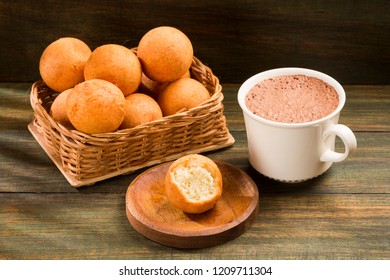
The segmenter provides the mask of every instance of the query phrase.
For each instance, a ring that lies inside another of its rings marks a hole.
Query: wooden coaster
[[[166,173],[172,162],[164,163],[149,169],[135,178],[128,188],[126,195],[126,213],[131,225],[140,233],[146,237],[160,244],[178,248],[200,248],[209,247],[224,243],[237,237],[247,231],[257,217],[259,193],[256,185],[250,177],[242,170],[224,162],[215,161],[223,175],[223,194],[212,210],[199,214],[188,214],[171,205],[166,195],[164,182]]]

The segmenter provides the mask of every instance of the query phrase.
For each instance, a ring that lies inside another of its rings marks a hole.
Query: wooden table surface
[[[126,216],[125,207],[125,193],[130,183],[141,171],[100,182],[92,186],[77,188],[70,186],[27,129],[27,125],[32,119],[32,110],[29,103],[29,83],[0,83],[0,259],[390,259],[390,86],[345,86],[348,101],[341,115],[340,122],[347,125],[355,132],[358,142],[358,151],[344,162],[334,164],[328,172],[318,178],[294,185],[279,183],[266,178],[255,172],[248,162],[246,137],[242,114],[236,100],[239,84],[223,84],[225,112],[229,129],[236,141],[233,146],[205,154],[211,158],[227,162],[244,170],[256,182],[260,194],[258,215],[252,227],[245,233],[232,241],[210,248],[192,250],[181,250],[161,245],[147,239],[132,228]]]

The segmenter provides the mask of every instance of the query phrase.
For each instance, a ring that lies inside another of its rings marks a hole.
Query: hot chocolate
[[[320,79],[303,75],[285,75],[267,79],[262,81],[252,88],[246,96],[245,101],[246,105],[250,111],[259,116],[274,121],[288,123],[297,123],[308,122],[323,118],[336,110],[339,102],[338,94],[334,88]]]

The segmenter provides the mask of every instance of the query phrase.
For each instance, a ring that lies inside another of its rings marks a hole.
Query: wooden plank
[[[236,140],[234,146],[217,151],[205,153],[210,158],[227,162],[241,168],[270,192],[283,192],[298,189],[313,193],[390,193],[390,172],[390,133],[357,133],[358,145],[358,151],[344,162],[335,164],[323,175],[316,179],[293,185],[280,183],[266,178],[258,174],[250,165],[247,158],[247,149],[245,132],[232,132]],[[10,132],[3,132],[0,141],[0,152],[1,172],[0,191],[5,192],[76,192],[63,176],[28,132]],[[135,177],[146,169],[134,173],[120,176],[105,181],[99,182],[92,186],[82,188],[81,192],[105,192],[124,193],[127,187]]]
[[[287,184],[278,182],[267,178],[261,175],[251,167],[247,158],[247,150],[245,132],[233,132],[236,143],[224,153],[210,154],[209,156],[216,159],[227,161],[241,168],[246,172],[259,184],[263,187],[263,191],[270,192],[282,192],[331,193],[390,193],[390,159],[390,135],[387,133],[355,133],[358,140],[358,147],[357,152],[349,157],[346,161],[339,163],[334,163],[330,169],[324,174],[314,179],[305,182],[294,184]]]
[[[378,86],[360,86],[345,85],[344,87],[347,96],[347,100],[340,116],[340,122],[348,126],[354,131],[371,131],[373,132],[390,131],[390,85]],[[222,84],[224,96],[225,114],[226,115],[229,129],[233,131],[243,131],[245,128],[241,110],[237,100],[237,95],[240,85],[236,84]]]
[[[15,0],[0,2],[1,19],[0,24],[0,62],[0,81],[34,81],[39,77],[38,64],[41,53],[48,44],[60,37],[69,36],[77,37],[85,41],[93,49],[100,45],[108,43],[126,44],[132,47],[137,45],[141,37],[151,28],[162,25],[176,26],[185,32],[193,42],[195,53],[199,58],[210,66],[223,82],[239,83],[256,72],[268,69],[293,65],[324,71],[346,84],[388,84],[388,72],[390,61],[390,17],[385,11],[389,11],[389,2],[380,0],[359,2],[349,0],[330,4],[325,1],[300,0],[296,1],[205,1],[193,0],[180,2],[174,1],[137,1],[125,2],[117,0],[96,3],[96,1],[45,1],[40,0],[32,2]]]
[[[354,131],[390,131],[390,85],[380,86],[357,86],[345,85],[345,89],[347,96],[347,101],[340,117],[340,122],[346,124]],[[31,122],[33,112],[30,105],[29,89],[31,88],[32,83],[0,83],[0,129],[25,130],[29,122]],[[222,84],[224,97],[223,103],[225,107],[225,115],[227,119],[229,129],[233,131],[241,131],[245,129],[244,122],[241,109],[237,101],[237,94],[240,84]]]
[[[341,114],[340,121],[349,126],[352,130],[363,131],[390,131],[390,110],[388,109],[390,105],[390,85],[378,86],[361,86],[344,85],[347,96],[347,102]],[[1,120],[0,125],[0,129],[24,129],[32,119],[32,111],[29,98],[29,93],[32,83],[0,83],[0,116]],[[223,103],[225,108],[225,113],[230,131],[241,131],[245,128],[242,113],[237,101],[237,95],[240,84],[222,84],[224,97]]]
[[[390,204],[387,196],[372,194],[339,194],[309,195],[305,193],[297,194],[260,194],[259,214],[253,226],[245,233],[239,237],[222,245],[199,250],[183,251],[160,245],[142,236],[131,227],[125,215],[125,197],[121,194],[10,194],[0,193],[0,259],[178,259],[220,259],[388,259],[390,255]]]
[[[348,87],[350,108],[346,107],[342,120],[354,130],[359,130],[356,134],[358,142],[358,152],[345,162],[336,164],[325,174],[318,179],[301,184],[307,192],[332,193],[344,192],[353,193],[389,193],[389,165],[389,112],[388,108],[389,96],[389,86],[365,87],[355,86]],[[4,83],[0,85],[0,124],[1,135],[0,140],[0,154],[1,170],[0,191],[7,192],[76,192],[70,186],[28,131],[27,126],[32,117],[32,110],[29,104],[29,96],[27,90],[31,84]],[[247,158],[247,149],[243,118],[236,100],[237,85],[227,84],[224,93],[225,114],[232,134],[236,141],[234,145],[219,151],[206,153],[211,158],[228,162],[243,169],[262,184],[270,192],[276,191],[281,192],[290,191],[290,187],[267,179],[261,176],[250,167]],[[144,170],[132,174],[113,178],[82,190],[84,192],[106,192],[123,193],[134,178]],[[367,120],[363,111],[370,112],[371,118]],[[374,118],[378,123],[373,123]]]

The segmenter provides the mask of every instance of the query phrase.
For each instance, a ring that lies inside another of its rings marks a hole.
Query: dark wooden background
[[[243,1],[177,0],[138,0],[134,1],[114,0],[66,0],[37,1],[11,0],[0,2],[0,82],[29,82],[39,79],[38,64],[41,53],[48,44],[60,37],[71,36],[82,39],[93,49],[102,44],[109,43],[125,44],[132,47],[137,45],[140,39],[149,29],[162,25],[169,25],[177,27],[187,34],[194,46],[196,56],[205,64],[211,67],[222,83],[240,83],[255,73],[277,67],[292,66],[306,67],[322,71],[336,78],[343,84],[389,84],[390,56],[390,1],[371,0],[365,1],[313,1],[309,0],[281,1],[247,0]]]

